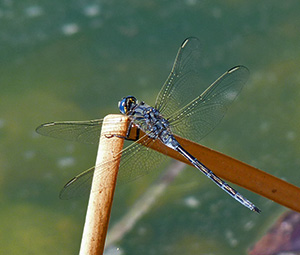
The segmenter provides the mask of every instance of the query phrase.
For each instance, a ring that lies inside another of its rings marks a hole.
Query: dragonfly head
[[[120,100],[118,106],[121,113],[126,115],[129,112],[136,106],[138,102],[136,98],[132,96],[129,96],[122,98],[121,102]]]

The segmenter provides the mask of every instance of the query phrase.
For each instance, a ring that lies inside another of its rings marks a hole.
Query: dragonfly
[[[215,174],[195,157],[188,152],[176,139],[174,135],[176,135],[198,142],[216,127],[223,117],[228,108],[235,99],[248,79],[250,71],[244,66],[236,66],[230,69],[222,75],[206,89],[201,84],[200,68],[201,64],[201,50],[199,38],[191,37],[184,40],[179,49],[171,71],[159,93],[154,108],[143,101],[138,101],[133,95],[122,98],[118,105],[121,113],[128,116],[130,122],[127,134],[128,138],[132,127],[143,131],[145,135],[140,138],[137,131],[137,141],[133,142],[120,153],[121,160],[118,180],[128,182],[146,174],[168,156],[148,148],[149,143],[157,140],[186,158],[192,165],[233,198],[252,211],[260,213],[260,209]],[[42,135],[87,143],[95,143],[99,141],[102,119],[83,121],[67,121],[44,123],[35,130]],[[67,199],[80,195],[89,191],[91,186],[92,178],[101,178],[101,174],[93,177],[95,167],[92,167],[71,179],[63,188],[60,194],[60,198]]]

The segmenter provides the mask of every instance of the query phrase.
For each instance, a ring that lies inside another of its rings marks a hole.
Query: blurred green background
[[[140,1],[70,0],[64,1],[0,0],[0,205],[0,254],[78,254],[87,203],[87,198],[65,201],[59,200],[58,194],[65,182],[78,173],[94,164],[97,147],[57,140],[37,135],[34,129],[42,123],[57,120],[83,120],[101,118],[110,113],[118,113],[117,104],[119,99],[130,94],[153,105],[157,94],[168,75],[180,44],[187,36],[195,36],[200,39],[203,49],[203,59],[201,64],[202,81],[208,85],[228,69],[239,64],[247,66],[252,73],[249,81],[218,127],[203,140],[203,144],[300,186],[299,138],[300,130],[300,42],[300,2],[295,0],[241,1],[160,0]],[[241,188],[240,192],[262,209],[261,216],[249,211],[216,187],[196,170],[191,168],[181,174],[149,211],[140,219],[132,230],[116,245],[119,249],[112,249],[113,254],[246,254],[248,248],[259,239],[270,225],[286,208]],[[111,220],[111,225],[124,215],[138,197],[146,190],[152,177],[145,177],[116,190]]]

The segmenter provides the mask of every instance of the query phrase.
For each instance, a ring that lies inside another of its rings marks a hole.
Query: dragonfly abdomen
[[[209,169],[183,148],[179,144],[176,150],[180,153],[186,158],[199,170],[204,174],[222,189],[231,196],[246,207],[251,210],[260,213],[260,209],[258,208],[251,202],[243,196],[233,188],[220,178],[216,175]]]

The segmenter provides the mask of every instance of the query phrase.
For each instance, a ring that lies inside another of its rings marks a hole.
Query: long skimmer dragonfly
[[[205,89],[200,84],[199,70],[200,64],[200,43],[196,37],[186,38],[180,47],[170,74],[158,95],[154,108],[142,101],[140,102],[133,96],[124,97],[119,103],[119,111],[130,118],[130,127],[135,127],[143,131],[146,137],[142,137],[144,145],[158,139],[166,146],[178,152],[223,190],[243,205],[251,210],[259,213],[260,209],[221,179],[180,145],[173,134],[198,142],[206,135],[220,122],[229,106],[234,100],[248,79],[249,71],[245,66],[237,66],[232,68],[219,77],[215,82]],[[54,122],[43,124],[37,128],[37,132],[43,135],[88,143],[97,143],[99,139],[102,120],[60,122]],[[162,154],[143,146],[136,141],[123,150],[118,179],[129,181],[147,173],[151,169],[163,158]],[[94,166],[72,179],[65,185],[60,194],[60,198],[67,199],[79,195],[89,190],[94,172]]]

